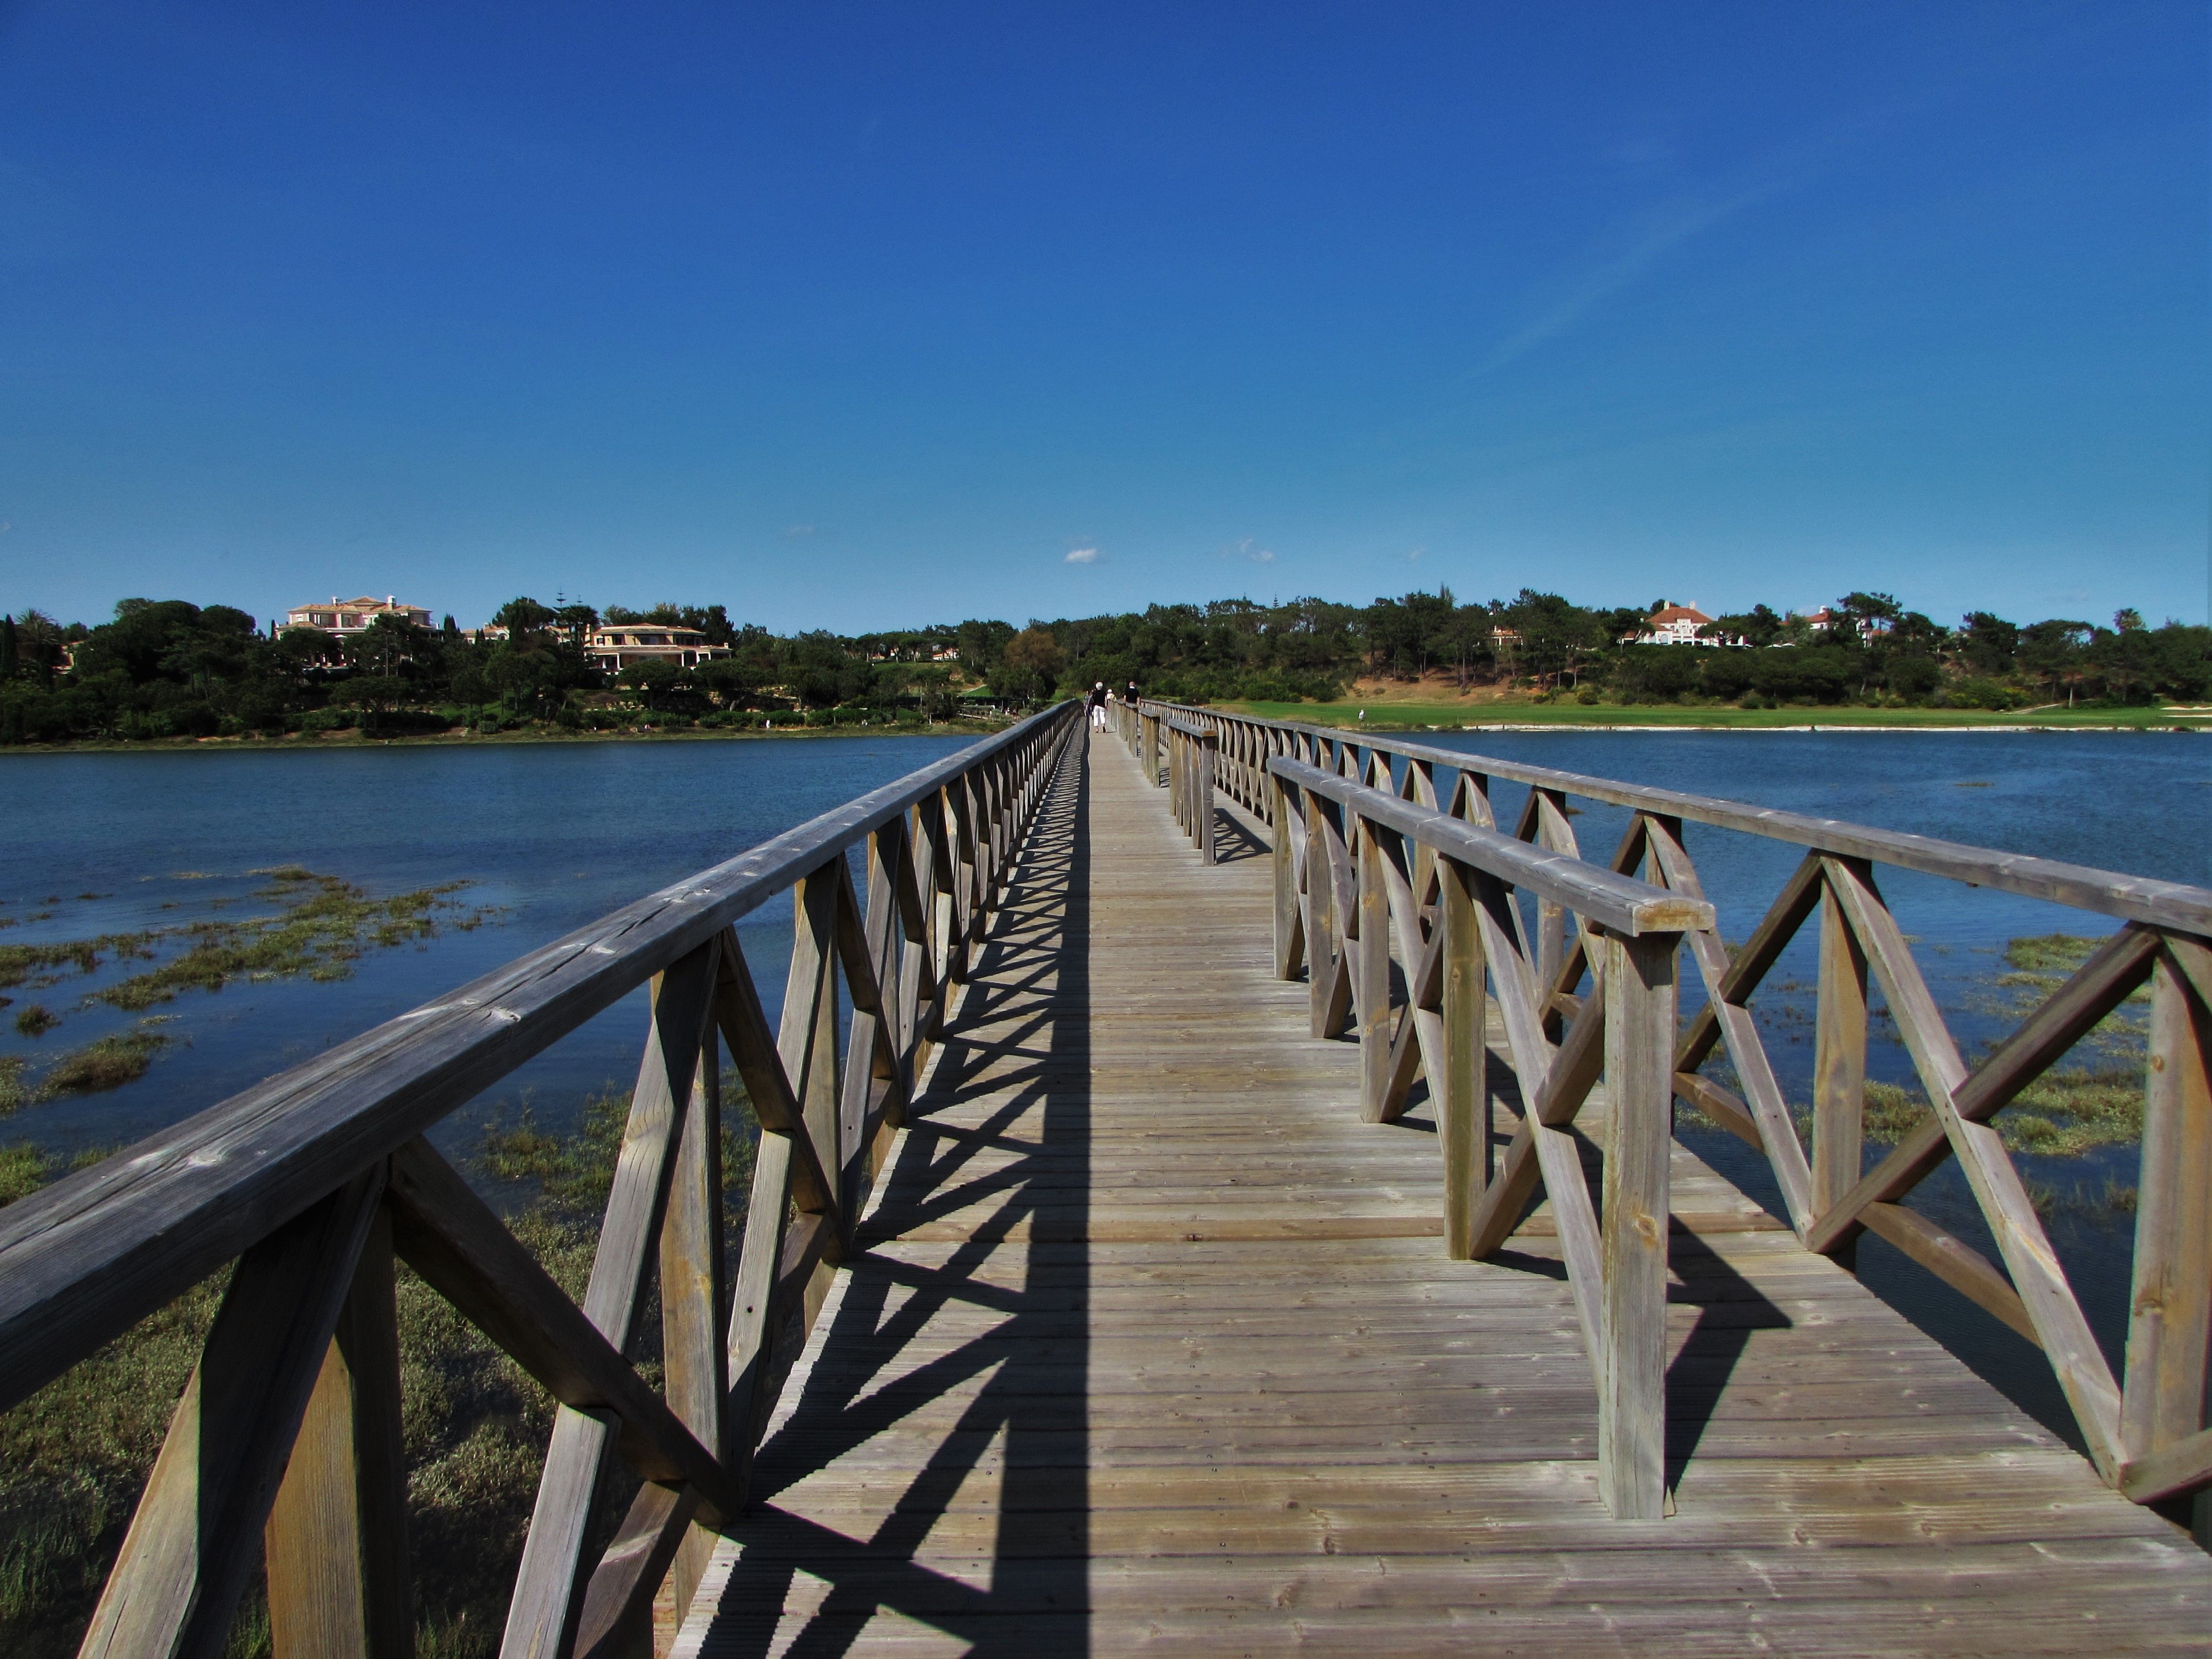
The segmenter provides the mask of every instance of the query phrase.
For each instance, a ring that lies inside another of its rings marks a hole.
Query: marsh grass
[[[305,977],[323,982],[349,976],[352,963],[368,949],[388,949],[434,937],[441,912],[460,908],[449,896],[466,884],[459,881],[377,900],[337,877],[318,875],[295,865],[258,872],[271,881],[255,896],[278,902],[275,914],[194,922],[165,932],[189,941],[180,955],[88,994],[86,1000],[134,1012],[170,1001],[184,990],[216,992],[240,978]]]
[[[226,1268],[0,1417],[0,1650],[22,1659],[59,1659],[74,1651],[228,1279]],[[404,1266],[397,1292],[411,1551],[421,1659],[488,1659],[496,1650],[552,1424],[553,1403],[535,1381]],[[522,1191],[507,1220],[517,1237],[571,1297],[582,1297],[629,1109],[628,1096],[609,1091],[591,1100],[574,1133],[549,1133],[529,1114],[485,1128],[477,1146],[476,1173]],[[754,1135],[738,1079],[725,1074],[724,1179],[733,1251],[750,1180]],[[59,1171],[38,1147],[0,1147],[0,1204],[20,1200]],[[259,1659],[269,1652],[265,1596],[258,1583],[241,1604],[228,1651],[240,1659]],[[604,1496],[592,1549],[610,1539],[636,1482],[618,1476]],[[657,1297],[641,1319],[641,1371],[659,1382]]]
[[[139,932],[34,945],[0,946],[0,986],[46,988],[71,976],[93,975],[112,960],[148,960],[158,964],[85,994],[81,1005],[142,1013],[191,991],[216,994],[241,978],[259,981],[301,977],[317,981],[343,981],[366,952],[427,942],[446,926],[469,932],[499,914],[495,907],[465,908],[450,896],[467,884],[460,881],[376,899],[344,880],[292,865],[249,872],[267,879],[252,896],[276,907],[264,914],[209,919]],[[107,1036],[60,1057],[33,1081],[21,1056],[0,1056],[0,1115],[57,1096],[102,1091],[137,1080],[170,1040],[141,1019],[136,1030]],[[34,1038],[60,1022],[59,1017],[34,1003],[15,1018],[17,1032]]]
[[[44,1097],[99,1092],[118,1088],[143,1075],[155,1055],[172,1041],[159,1032],[140,1029],[102,1037],[63,1056],[46,1070],[40,1082],[40,1093]]]

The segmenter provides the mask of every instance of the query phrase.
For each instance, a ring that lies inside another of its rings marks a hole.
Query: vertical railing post
[[[1443,1014],[1445,1077],[1434,1092],[1438,1101],[1438,1129],[1444,1166],[1447,1250],[1452,1260],[1471,1259],[1473,1217],[1491,1172],[1486,994],[1483,942],[1475,913],[1472,872],[1449,860],[1438,858],[1440,925],[1443,931]]]
[[[362,1248],[351,1285],[265,1526],[264,1545],[272,1652],[280,1659],[339,1656],[343,1659],[398,1659],[412,1655],[415,1633],[406,1533],[406,1492],[391,1218],[380,1205]]]
[[[2176,953],[2191,952],[2201,969],[2212,969],[2212,952],[2199,943],[2170,937],[2153,970],[2146,1114],[2139,1167],[2138,1218],[2122,1411],[2122,1439],[2130,1462],[2157,1454],[2205,1426],[2208,1340],[2212,1328],[2212,1016],[2197,992],[2212,975],[2204,973],[2193,988],[2174,962]],[[2193,1500],[2192,1528],[2199,1543],[2212,1548],[2212,1492],[2198,1491]]]
[[[1334,974],[1338,933],[1334,912],[1334,882],[1328,861],[1325,815],[1328,809],[1322,797],[1310,791],[1305,793],[1307,866],[1305,878],[1308,900],[1307,949],[1310,994],[1310,1035],[1318,1039],[1335,1035],[1328,1029]]]
[[[1216,860],[1216,839],[1213,798],[1219,739],[1218,731],[1209,728],[1191,744],[1193,773],[1192,808],[1194,814],[1194,840],[1206,864],[1212,865]]]
[[[719,1040],[710,1026],[699,1059],[691,1108],[681,1125],[675,1168],[659,1247],[665,1396],[672,1409],[714,1457],[725,1459],[725,1402],[727,1393],[726,1328],[729,1304],[723,1220]],[[674,1565],[678,1616],[687,1607],[710,1559],[718,1534],[696,1523],[688,1530]]]
[[[1842,1200],[1861,1176],[1866,1052],[1869,1021],[1866,957],[1834,892],[1823,882],[1816,1007],[1811,1209],[1818,1216]],[[1831,1253],[1846,1266],[1851,1265],[1856,1249],[1855,1237]]]
[[[1599,1479],[1601,1497],[1616,1519],[1658,1519],[1664,1506],[1664,1401],[1672,1057],[1675,1025],[1675,933],[1656,933],[1629,938],[1604,934],[1605,1073],[1612,1108],[1602,1180],[1603,1313],[1599,1377]]]
[[[1159,786],[1159,715],[1151,708],[1141,710],[1140,766],[1146,782],[1152,787]]]
[[[1348,919],[1347,934],[1356,925],[1358,943],[1353,957],[1356,1011],[1361,1061],[1360,1115],[1364,1122],[1382,1121],[1391,1070],[1391,1026],[1389,990],[1390,968],[1389,894],[1382,867],[1386,854],[1377,827],[1362,821],[1347,807],[1345,824],[1349,839],[1357,830],[1355,848],[1358,889],[1356,921]]]
[[[1296,864],[1292,838],[1288,830],[1290,808],[1285,786],[1270,773],[1267,779],[1270,817],[1274,828],[1271,854],[1273,872],[1274,963],[1278,979],[1291,980],[1296,976],[1304,944],[1298,902],[1299,872]]]

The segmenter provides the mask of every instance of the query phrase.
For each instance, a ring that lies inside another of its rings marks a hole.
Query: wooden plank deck
[[[2059,1653],[2212,1646],[2212,1561],[2166,1522],[2104,1488],[2084,1462],[1686,1151],[1674,1151],[1668,1520],[1613,1522],[1595,1492],[1595,1397],[1567,1287],[1541,1211],[1493,1262],[1445,1259],[1435,1138],[1421,1110],[1398,1126],[1359,1123],[1356,1048],[1307,1037],[1305,988],[1270,976],[1268,863],[1255,842],[1224,826],[1224,865],[1204,867],[1118,744],[1075,749],[1024,853],[1007,906],[878,1194],[866,1257],[839,1275],[760,1456],[753,1512],[719,1547],[676,1648],[679,1655],[1430,1652],[1470,1642],[1486,1652]]]

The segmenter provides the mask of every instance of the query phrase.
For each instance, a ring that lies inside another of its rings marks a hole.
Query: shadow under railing
[[[982,1654],[1088,1651],[1087,1192],[1089,1179],[1089,851],[1082,830],[1089,786],[1087,749],[1075,744],[1012,866],[999,922],[987,941],[868,1218],[811,1370],[760,1454],[754,1489],[760,1505],[730,1530],[741,1552],[713,1619],[717,1654],[842,1654],[884,1610],[940,1630]],[[996,1447],[999,1497],[987,1589],[916,1559]],[[854,1537],[803,1514],[809,1478],[833,1472],[843,1459],[886,1477],[874,1531]],[[929,1327],[963,1312],[996,1316],[947,1351]],[[866,1449],[878,1436],[913,1434],[923,1424],[925,1441],[871,1461]],[[828,1584],[818,1601],[793,1595],[799,1572]],[[969,1231],[954,1218],[1000,1199]],[[900,1250],[899,1240],[919,1234],[934,1243]]]

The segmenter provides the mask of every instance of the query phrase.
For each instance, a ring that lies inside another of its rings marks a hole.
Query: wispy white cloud
[[[1409,550],[1406,556],[1407,562],[1419,562],[1425,555],[1427,550],[1425,545],[1416,545]]]
[[[1078,565],[1087,565],[1096,562],[1100,556],[1100,550],[1096,546],[1069,550],[1065,556],[1065,563]]]
[[[817,534],[817,527],[810,523],[797,523],[788,526],[783,533],[786,539],[800,539],[811,538]]]
[[[1530,319],[1507,336],[1470,373],[1478,376],[1499,369],[1565,333],[1612,296],[1632,286],[1681,248],[1736,216],[1810,183],[1840,155],[1897,125],[1905,108],[1896,105],[1877,105],[1856,113],[1800,142],[1784,147],[1701,190],[1678,192],[1655,202],[1626,228],[1626,244],[1599,253],[1579,270],[1566,273],[1535,307]]]
[[[1717,198],[1671,200],[1647,216],[1637,236],[1626,248],[1601,259],[1566,280],[1535,316],[1503,340],[1475,369],[1477,375],[1493,372],[1524,356],[1566,331],[1611,296],[1627,288],[1694,238],[1785,189],[1793,180],[1775,178]]]
[[[1226,556],[1242,557],[1255,563],[1266,563],[1273,562],[1277,556],[1273,550],[1258,546],[1254,537],[1243,537],[1222,550]]]

